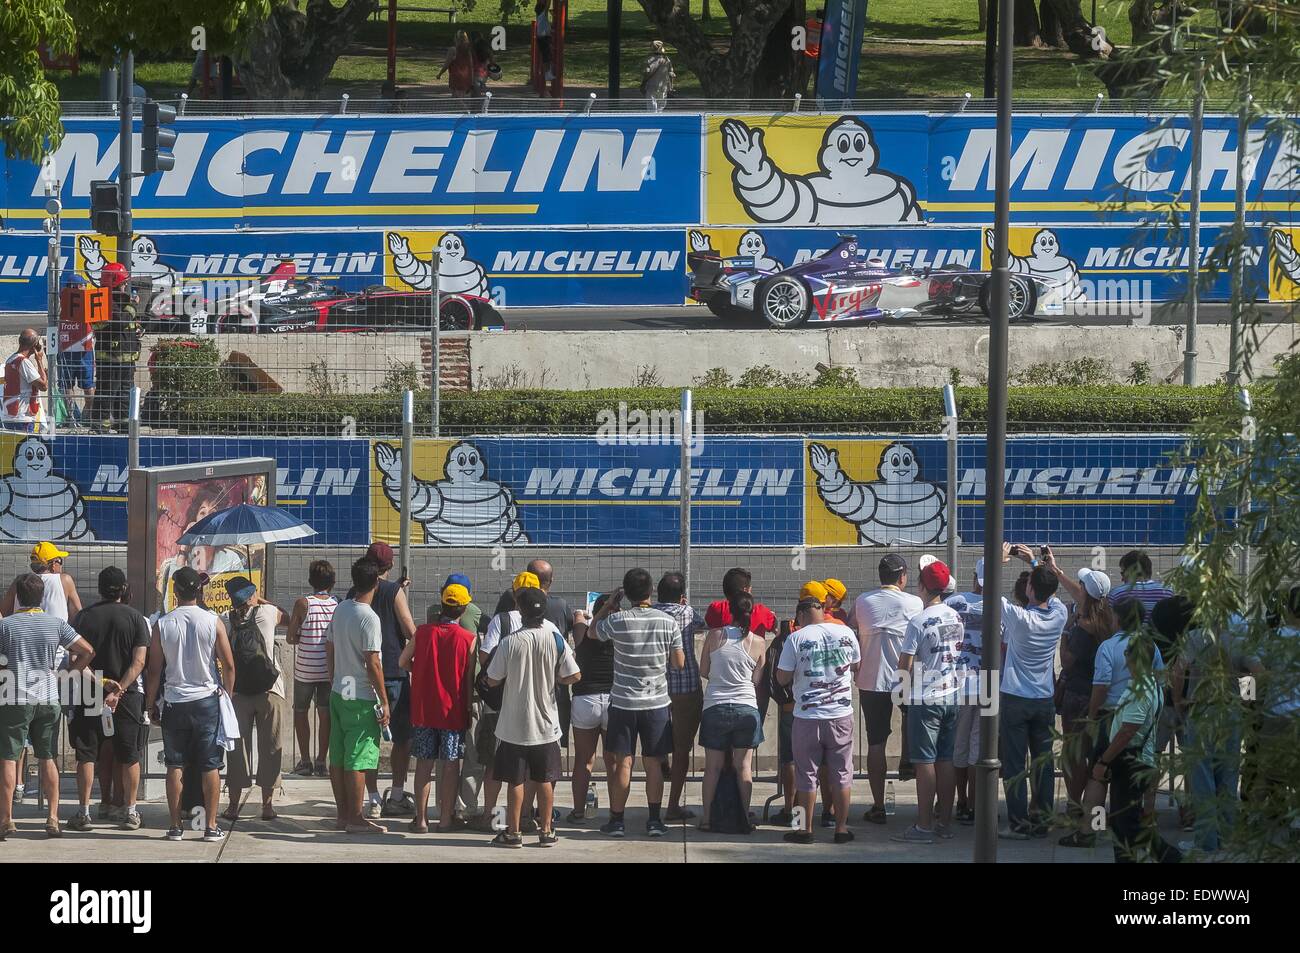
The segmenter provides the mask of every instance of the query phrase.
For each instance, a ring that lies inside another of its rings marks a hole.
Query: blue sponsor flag
[[[827,6],[820,44],[816,93],[818,99],[847,100],[855,97],[861,47],[864,34],[867,4],[865,0],[831,0]]]

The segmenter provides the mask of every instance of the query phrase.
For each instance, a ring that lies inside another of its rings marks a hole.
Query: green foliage
[[[1072,360],[1033,365],[1021,372],[1010,376],[1010,383],[1028,386],[1061,386],[1072,387],[1101,385],[1113,382],[1114,378],[1107,363],[1091,356]],[[1145,383],[1131,380],[1130,383]]]
[[[61,142],[63,134],[57,88],[45,77],[37,49],[42,42],[56,55],[69,54],[77,43],[72,21],[60,0],[6,0],[0,7],[0,138],[7,156],[38,162]]]
[[[1146,385],[1151,383],[1152,374],[1149,362],[1144,360],[1130,362],[1130,371],[1127,382],[1132,385]]]

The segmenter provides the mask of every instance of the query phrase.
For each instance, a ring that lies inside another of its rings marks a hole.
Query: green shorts
[[[0,704],[0,760],[17,761],[23,750],[25,740],[29,739],[35,755],[39,760],[48,760],[56,756],[61,710],[57,704]]]
[[[332,692],[330,698],[329,764],[351,771],[377,770],[379,763],[381,730],[374,711],[375,702],[371,700],[346,700],[338,692]]]

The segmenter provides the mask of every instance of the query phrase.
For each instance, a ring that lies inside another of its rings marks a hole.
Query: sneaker
[[[382,802],[381,811],[381,817],[413,816],[415,808],[414,800],[410,792],[403,791],[396,799],[390,797],[391,789],[386,791]]]
[[[836,832],[833,839],[835,844],[843,844],[851,842],[856,838],[852,830],[847,830],[842,832]]]
[[[934,834],[936,838],[947,840],[953,839],[954,834],[950,826],[936,823],[934,830]]]
[[[122,830],[137,830],[141,828],[142,824],[142,818],[138,811],[132,810],[126,810],[122,816],[117,827]]]
[[[1032,836],[1028,823],[1024,822],[1010,825],[998,831],[999,838],[1008,840],[1025,841],[1029,840]]]
[[[662,819],[654,818],[647,821],[646,826],[646,832],[647,836],[655,838],[662,837],[668,833],[668,829]]]
[[[182,827],[170,827],[166,833],[165,838],[170,841],[178,841],[182,840],[184,832]]]
[[[553,830],[549,830],[540,832],[538,842],[540,847],[548,847],[555,846],[558,842],[558,838],[556,834]]]
[[[14,802],[20,802],[24,800],[25,794],[25,789],[23,785],[17,785],[14,790],[13,799]]]
[[[812,832],[800,829],[787,832],[783,836],[784,842],[807,845],[814,843],[814,836]]]
[[[793,819],[792,813],[783,809],[770,816],[769,822],[772,826],[783,827],[789,827]]]
[[[219,843],[224,841],[226,836],[224,832],[218,827],[209,827],[205,829],[202,840],[208,843]]]
[[[67,822],[67,829],[76,832],[87,832],[91,830],[93,826],[90,814],[79,811]]]
[[[316,777],[327,777],[329,773],[326,762],[322,760],[323,761],[314,762],[312,769],[312,775]]]
[[[833,814],[829,812],[822,812],[820,820],[820,826],[824,829],[833,829],[837,826]]]
[[[891,836],[891,840],[898,842],[922,844],[933,844],[935,839],[935,832],[923,830],[914,824],[905,830]]]
[[[301,759],[294,767],[290,773],[295,776],[312,776],[312,763],[307,759]]]
[[[522,848],[523,844],[522,836],[516,832],[501,831],[490,842],[492,846],[507,848]]]
[[[600,832],[608,836],[620,838],[625,837],[625,822],[621,819],[616,820],[612,819],[600,827]]]
[[[367,805],[364,811],[364,817],[372,820],[381,818],[383,815],[383,806],[379,800],[370,800]]]

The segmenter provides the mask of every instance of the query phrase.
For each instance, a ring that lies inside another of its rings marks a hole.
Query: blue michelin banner
[[[816,85],[816,96],[823,99],[851,100],[856,94],[860,55],[865,26],[867,7],[867,0],[831,0],[827,3],[819,49]]]
[[[376,117],[355,116],[180,119],[176,124],[175,169],[137,180],[132,214],[140,228],[173,227],[178,220],[190,228],[341,227],[642,224],[689,224],[698,220],[700,201],[700,120],[698,116],[607,116],[546,115],[542,116]],[[116,177],[118,125],[111,119],[66,119],[66,136],[47,170],[62,183],[67,218],[86,220],[90,181]],[[4,220],[28,230],[41,228],[46,176],[35,164],[9,160],[4,166]]]
[[[416,544],[436,546],[551,545],[596,546],[672,546],[679,541],[680,448],[656,435],[662,422],[623,412],[611,437],[510,437],[416,440],[412,513]],[[929,546],[946,542],[946,447],[942,438],[857,436],[741,437],[704,435],[692,457],[692,539],[702,546]],[[1006,538],[1035,545],[1177,545],[1182,544],[1197,496],[1196,472],[1185,460],[1180,436],[1025,436],[1008,440]],[[142,466],[161,466],[255,456],[273,456],[278,466],[277,500],[318,531],[304,546],[363,546],[375,538],[396,539],[401,485],[400,451],[392,442],[352,438],[145,438],[140,449]],[[123,437],[0,435],[0,541],[124,542],[127,534],[127,440]],[[984,440],[972,437],[959,443],[958,532],[964,544],[983,542]]]

